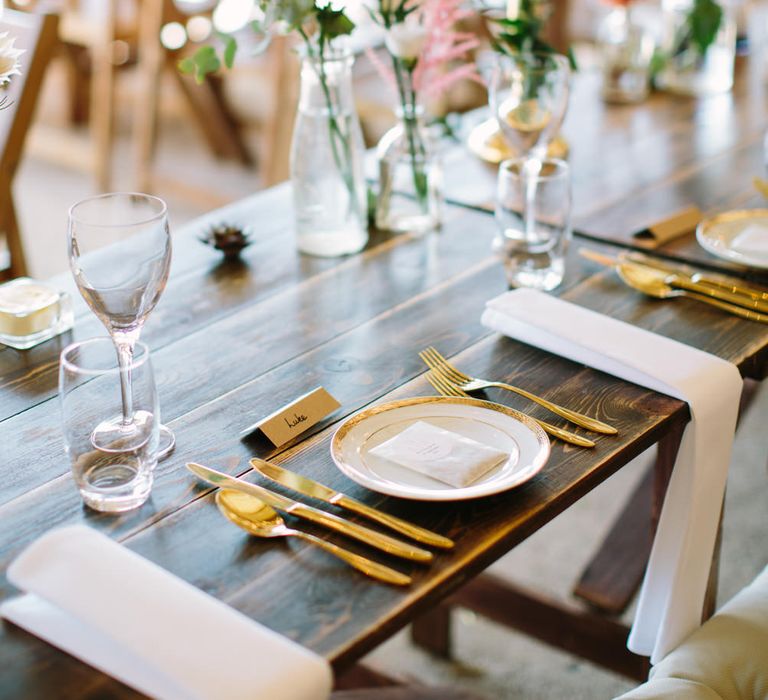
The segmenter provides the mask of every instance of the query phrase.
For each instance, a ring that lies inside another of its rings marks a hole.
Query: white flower
[[[0,85],[6,84],[13,75],[20,75],[20,64],[18,60],[19,56],[24,53],[24,49],[14,49],[15,37],[8,37],[8,32],[0,33]]]
[[[385,45],[389,52],[394,56],[402,60],[411,61],[418,59],[426,41],[427,35],[425,28],[416,22],[408,22],[394,24],[387,32],[385,38]]]

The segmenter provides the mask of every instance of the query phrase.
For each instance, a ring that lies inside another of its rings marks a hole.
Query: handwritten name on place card
[[[323,388],[320,387],[304,395],[253,425],[249,427],[241,433],[241,437],[246,437],[256,431],[261,431],[277,448],[303,432],[326,416],[340,407],[340,403]]]

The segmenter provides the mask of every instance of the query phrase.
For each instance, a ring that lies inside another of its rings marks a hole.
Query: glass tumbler
[[[157,459],[160,420],[158,400],[148,347],[140,341],[136,343],[134,355],[129,365],[121,370],[110,338],[95,338],[68,346],[61,354],[59,377],[59,389],[65,448],[71,462],[73,476],[85,503],[95,510],[114,513],[130,510],[143,504],[149,497]],[[129,372],[133,395],[132,412],[124,433],[116,435],[108,443],[96,438],[104,425],[115,424],[122,415],[121,371]]]
[[[571,184],[568,163],[559,159],[545,159],[538,173],[531,173],[522,159],[504,161],[499,167],[495,213],[498,230],[492,246],[504,264],[508,281],[512,287],[528,287],[548,291],[557,287],[562,281],[565,269],[565,256],[571,235]],[[524,217],[526,192],[531,177],[536,178],[533,226],[528,231]]]

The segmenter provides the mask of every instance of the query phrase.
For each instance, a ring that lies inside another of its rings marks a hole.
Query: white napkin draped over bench
[[[723,499],[742,386],[739,370],[732,364],[697,349],[533,290],[517,289],[489,301],[481,321],[485,326],[518,340],[664,394],[686,401],[693,417],[687,425],[666,494],[628,645],[633,652],[651,657],[652,663],[657,663],[699,626]]]
[[[0,615],[128,685],[152,697],[175,700],[209,699],[234,700],[268,697],[272,700],[321,700],[329,696],[333,677],[326,661],[288,639],[268,629],[89,527],[77,525],[52,530],[31,544],[12,563],[7,572],[9,582],[28,593],[2,603]]]

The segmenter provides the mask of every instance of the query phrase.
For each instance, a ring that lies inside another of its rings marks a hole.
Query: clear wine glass
[[[490,104],[501,131],[508,144],[524,161],[522,170],[526,177],[526,194],[523,214],[526,238],[534,238],[535,215],[534,208],[536,185],[548,144],[557,133],[563,121],[568,104],[570,71],[568,60],[562,55],[550,53],[525,52],[513,56],[501,55],[492,73],[489,88]]]
[[[99,424],[92,434],[93,446],[102,447],[118,440],[127,441],[133,433],[138,434],[133,408],[130,367],[135,346],[146,318],[154,308],[166,285],[171,261],[171,242],[165,201],[153,196],[139,193],[109,193],[85,199],[70,207],[68,221],[68,243],[69,263],[80,293],[108,331],[116,348],[121,380],[122,414]],[[158,457],[162,459],[172,451],[175,441],[172,431],[161,425]]]

